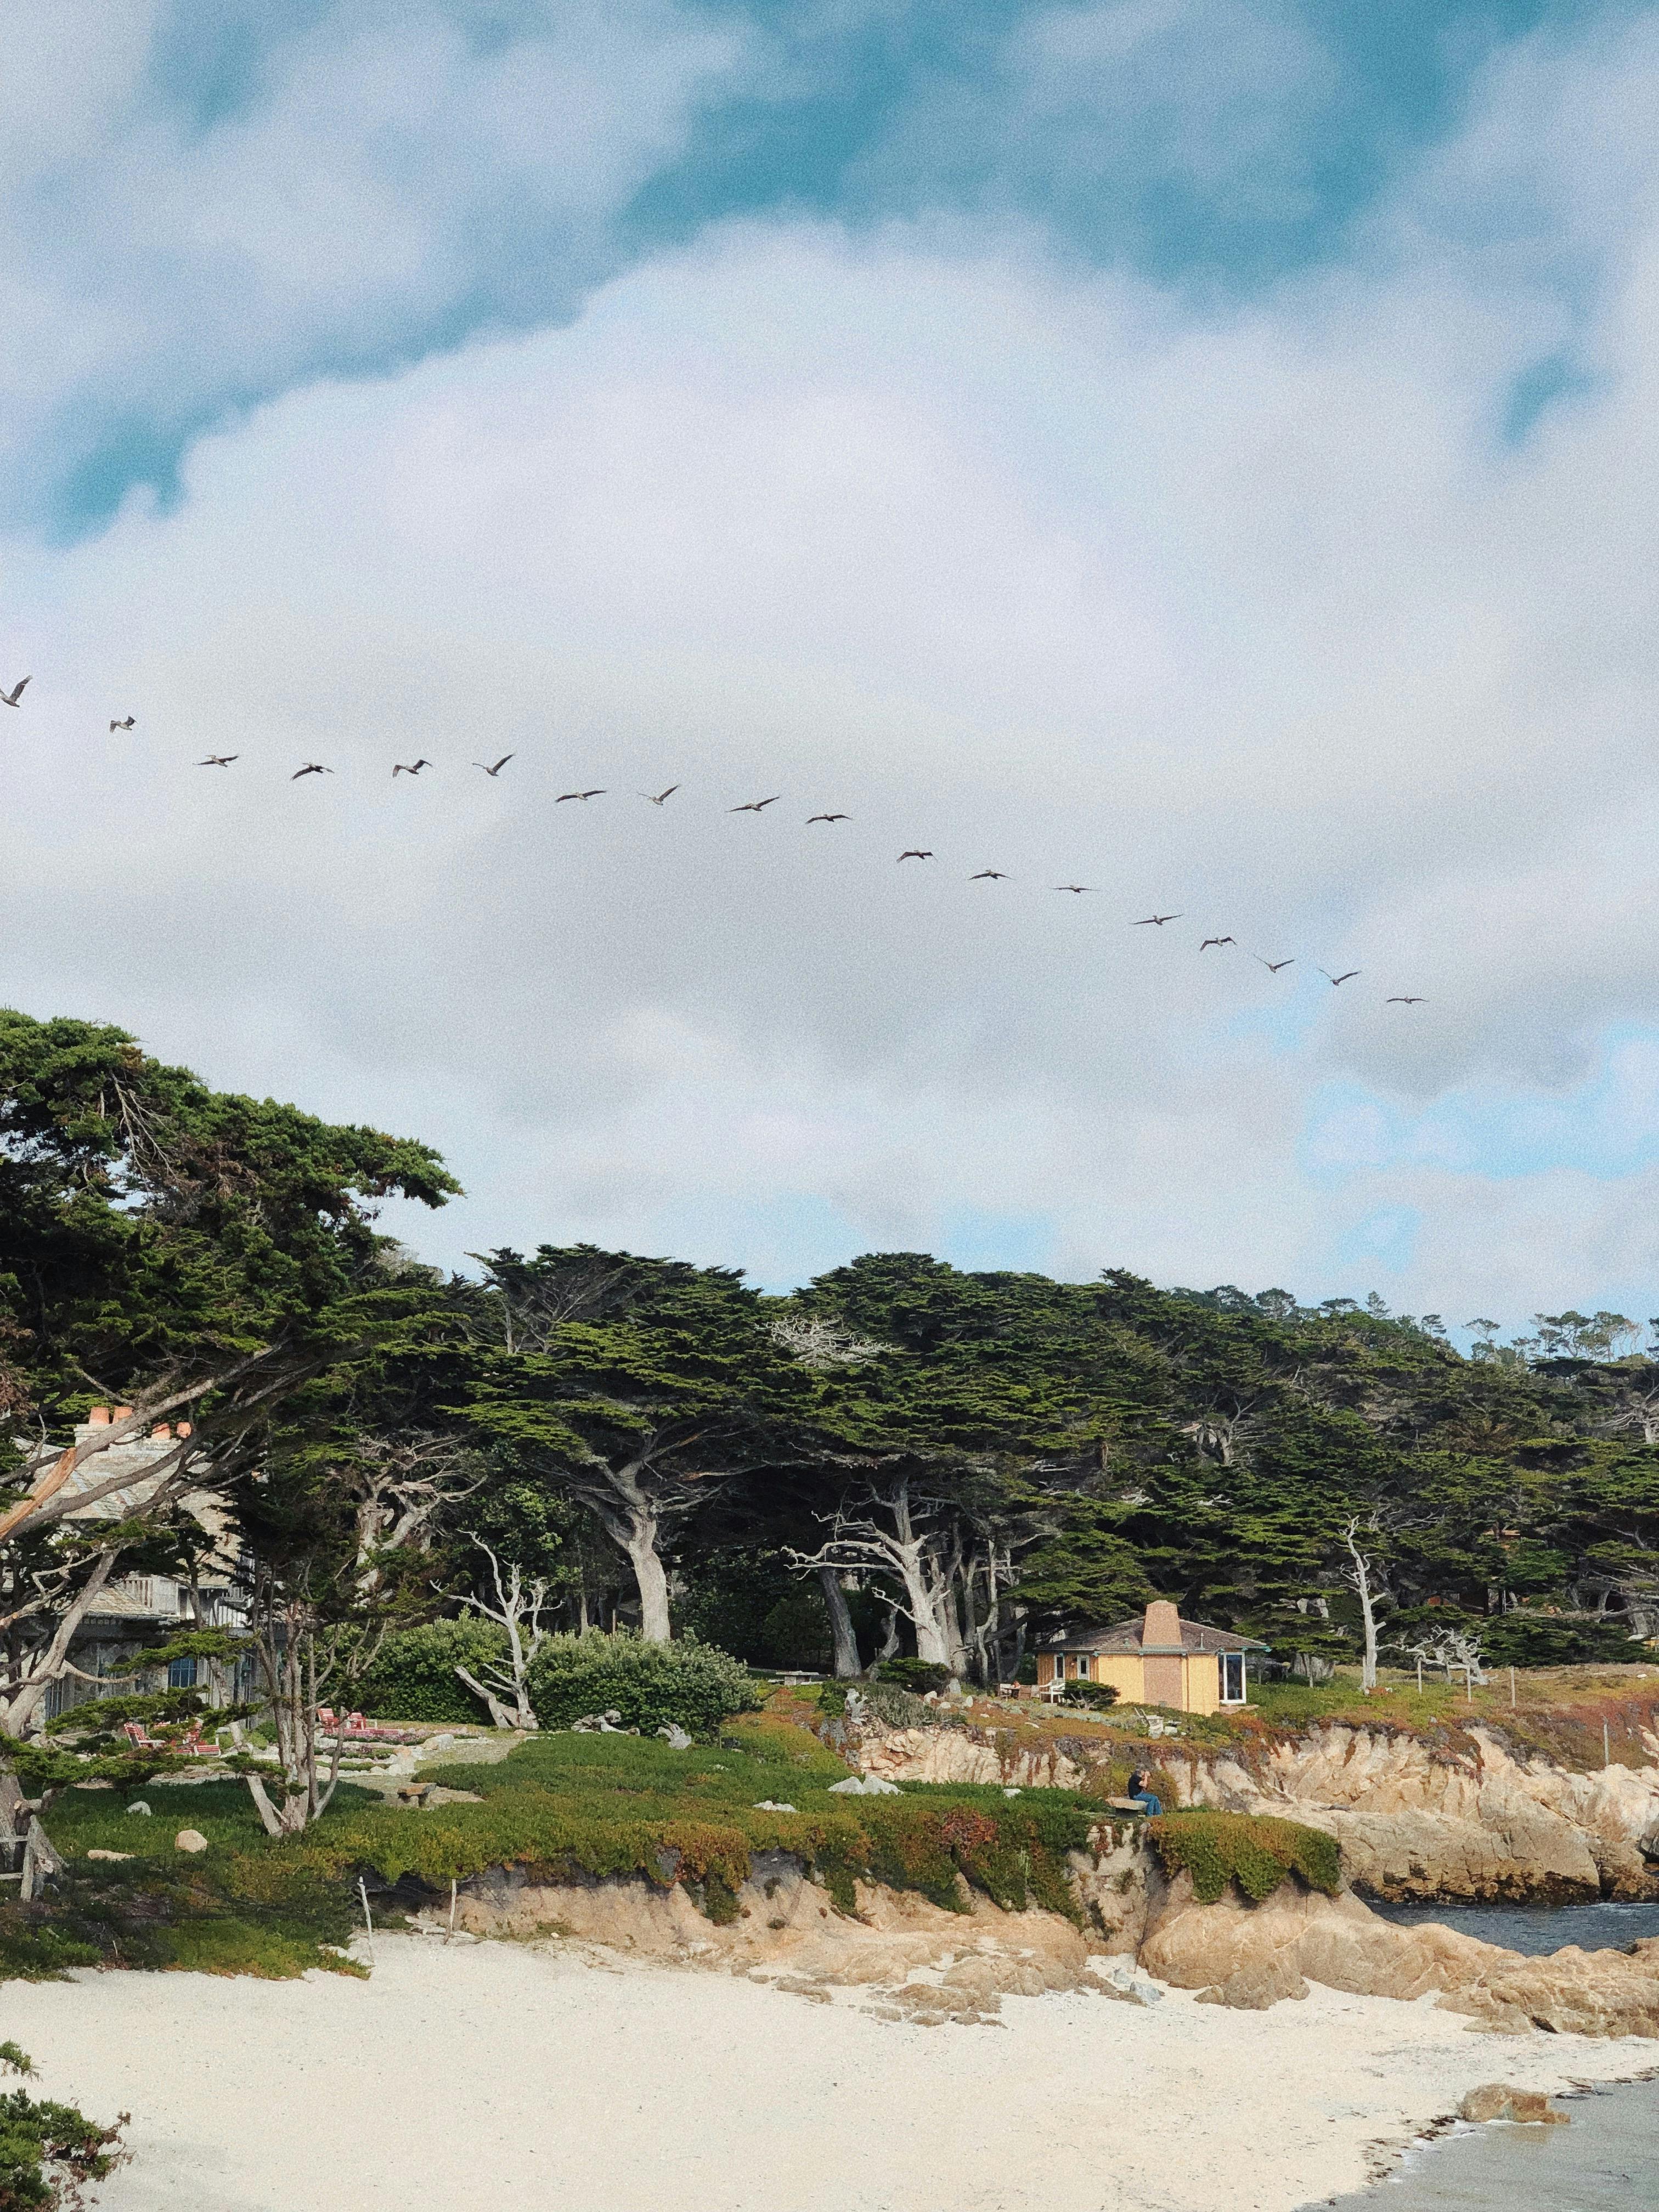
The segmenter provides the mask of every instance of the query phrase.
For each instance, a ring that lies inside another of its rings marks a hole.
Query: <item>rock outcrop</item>
[[[1540,1757],[1518,1758],[1485,1729],[1469,1729],[1464,1749],[1434,1747],[1410,1733],[1329,1726],[1272,1749],[1257,1766],[1224,1758],[1191,1763],[1188,1801],[1242,1812],[1278,1814],[1328,1831],[1341,1844],[1345,1875],[1353,1885],[1383,1899],[1528,1899],[1554,1903],[1601,1896],[1646,1897],[1659,1890],[1642,1844],[1659,1814],[1659,1770],[1613,1765],[1588,1773],[1574,1773]]]
[[[661,1890],[638,1878],[597,1880],[554,1887],[531,1883],[514,1869],[497,1869],[465,1885],[458,1902],[458,1925],[472,1935],[562,1936],[626,1955],[747,1975],[807,1996],[835,1985],[865,1991],[884,2017],[975,2021],[994,2014],[1003,1996],[1082,1989],[1139,2003],[1133,1981],[1104,1979],[1090,1969],[1091,1941],[1066,1918],[1038,1909],[1010,1913],[975,1893],[963,1913],[946,1911],[913,1893],[857,1884],[857,1917],[837,1913],[827,1892],[808,1879],[799,1861],[781,1854],[757,1857],[738,1897],[738,1917],[723,1926],[710,1923],[679,1885]]]
[[[1488,1730],[1471,1727],[1449,1742],[1434,1743],[1407,1731],[1329,1724],[1291,1741],[1267,1745],[1254,1758],[1159,1746],[1158,1760],[1182,1802],[1294,1819],[1337,1837],[1348,1881],[1378,1899],[1565,1902],[1600,1897],[1642,1898],[1659,1895],[1659,1765],[1574,1772],[1540,1756],[1519,1757]],[[1027,1743],[1018,1725],[990,1732],[952,1727],[866,1732],[859,1753],[867,1772],[890,1778],[1082,1789],[1094,1781],[1087,1740]]]
[[[1212,2002],[1255,2008],[1303,1994],[1309,1981],[1353,1993],[1410,2000],[1437,1994],[1441,2007],[1491,2027],[1515,2033],[1536,2028],[1601,2036],[1659,2036],[1659,1938],[1637,1944],[1628,1952],[1565,1949],[1541,1957],[1525,1957],[1432,1924],[1404,1929],[1382,1920],[1352,1894],[1327,1898],[1289,1881],[1262,1904],[1251,1905],[1233,1893],[1207,1906],[1194,1901],[1190,1877],[1182,1873],[1152,1901],[1139,1960],[1151,1973],[1175,1986],[1200,1990]]]

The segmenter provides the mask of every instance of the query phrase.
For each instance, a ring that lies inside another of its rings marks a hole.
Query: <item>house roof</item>
[[[1194,1654],[1233,1652],[1268,1649],[1263,1642],[1218,1627],[1182,1619],[1165,1601],[1144,1614],[1110,1626],[1070,1631],[1052,1639],[1055,1648],[1065,1650],[1105,1654],[1184,1653]]]

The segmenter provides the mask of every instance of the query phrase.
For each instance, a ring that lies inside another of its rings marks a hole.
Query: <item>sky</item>
[[[1659,1304],[1659,962],[1654,958],[1659,697],[1659,9],[1407,0],[1121,0],[1118,5],[869,1],[38,0],[10,18],[0,185],[0,686],[33,680],[0,723],[0,1004],[117,1023],[208,1079],[434,1143],[467,1192],[438,1216],[390,1208],[386,1224],[433,1260],[582,1239],[732,1265],[782,1288],[872,1249],[927,1249],[963,1265],[1364,1297],[1449,1322]]]

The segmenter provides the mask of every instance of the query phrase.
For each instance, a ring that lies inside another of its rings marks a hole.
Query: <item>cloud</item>
[[[741,1262],[780,1282],[872,1244],[940,1245],[1080,1274],[1124,1263],[1164,1279],[1363,1292],[1461,1315],[1635,1300],[1655,1256],[1647,1148],[1659,988],[1647,951],[1656,618],[1644,555],[1655,493],[1653,197],[1633,208],[1608,260],[1562,286],[1560,246],[1651,58],[1635,33],[1618,65],[1601,45],[1541,111],[1535,71],[1494,72],[1469,125],[1475,144],[1532,144],[1531,223],[1488,263],[1471,257],[1452,148],[1380,209],[1355,261],[1225,307],[1059,258],[1028,225],[732,223],[600,285],[566,328],[477,341],[398,374],[297,391],[192,447],[173,507],[137,495],[98,540],[9,563],[30,711],[11,718],[15,861],[0,889],[4,996],[124,1021],[212,1078],[434,1138],[473,1195],[418,1239],[443,1254],[581,1234]],[[1597,374],[1513,441],[1504,397],[1540,349],[1568,339]],[[417,749],[437,764],[416,784],[389,771]]]
[[[622,257],[617,221],[647,176],[681,149],[700,101],[744,81],[746,28],[658,0],[615,0],[601,10],[525,4],[484,11],[430,0],[213,10],[143,0],[112,10],[47,0],[7,26],[15,95],[0,156],[0,264],[15,333],[0,379],[0,471],[10,519],[79,523],[105,513],[134,480],[166,485],[187,438],[236,409],[323,374],[375,369],[449,343],[469,329],[557,319]]]

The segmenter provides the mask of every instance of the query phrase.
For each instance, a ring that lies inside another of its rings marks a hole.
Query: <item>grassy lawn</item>
[[[69,1789],[53,1801],[46,1824],[56,1847],[67,1857],[81,1858],[91,1849],[121,1850],[174,1866],[185,1862],[173,1844],[179,1831],[192,1827],[207,1838],[210,1850],[196,1856],[193,1863],[201,1869],[234,1853],[256,1849],[269,1843],[246,1786],[240,1780],[223,1779],[198,1783],[149,1784],[137,1790]],[[330,1811],[331,1818],[377,1802],[376,1794],[342,1782]],[[130,1814],[125,1808],[135,1802],[150,1805],[152,1817]]]
[[[0,1906],[0,1978],[48,1978],[67,1966],[113,1965],[291,1978],[319,1965],[351,1971],[336,1954],[355,1926],[349,1885],[342,1880],[287,1883],[248,1878],[249,1869],[280,1859],[286,1848],[267,1838],[244,1784],[222,1780],[120,1791],[70,1788],[54,1800],[46,1817],[46,1831],[70,1865],[43,1900],[27,1906],[14,1899]],[[371,1793],[342,1784],[324,1826],[374,1803]],[[198,1855],[178,1852],[173,1838],[187,1826],[208,1838],[209,1850]],[[84,1855],[94,1848],[132,1854],[121,1862],[89,1861]],[[135,1801],[153,1806],[149,1819],[125,1810]]]

